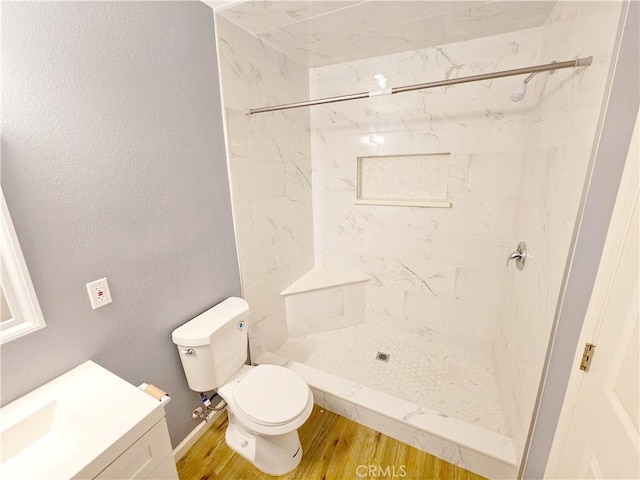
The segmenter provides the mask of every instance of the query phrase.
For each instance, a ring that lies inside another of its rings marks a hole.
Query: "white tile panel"
[[[221,11],[222,16],[235,23],[251,33],[258,33],[293,23],[345,7],[358,2],[340,1],[322,1],[252,1],[242,2]]]
[[[584,183],[609,69],[620,9],[620,2],[559,2],[542,27],[542,38],[536,63],[544,63],[560,58],[595,55],[591,67],[535,76],[527,95],[533,108],[529,122],[530,127],[524,142],[526,154],[523,175],[519,184],[511,240],[511,246],[524,239],[531,253],[524,271],[508,270],[502,304],[494,358],[506,420],[512,429],[517,457],[522,454],[532,412],[573,230],[580,196]]]
[[[555,1],[389,1],[369,0],[360,2],[292,1],[259,2],[253,1],[240,3],[220,10],[219,14],[265,41],[305,66],[316,67],[422,48],[448,43],[475,39],[540,26],[555,6]]]

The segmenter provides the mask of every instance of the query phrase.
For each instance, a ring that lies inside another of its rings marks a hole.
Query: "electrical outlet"
[[[99,308],[112,302],[112,298],[110,292],[107,277],[100,279],[86,284],[86,285],[92,308],[95,309]]]

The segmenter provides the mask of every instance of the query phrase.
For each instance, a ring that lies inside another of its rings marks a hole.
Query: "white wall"
[[[264,351],[277,349],[287,338],[284,298],[279,293],[313,267],[313,240],[310,149],[309,142],[309,114],[307,108],[248,116],[248,109],[271,104],[285,103],[308,98],[308,71],[225,18],[218,17],[223,95],[228,133],[232,190],[243,291],[251,309],[249,330],[252,358],[256,361]]]
[[[539,75],[529,85],[535,102],[526,143],[526,166],[518,190],[517,215],[510,242],[526,241],[531,255],[523,271],[509,270],[507,279],[498,335],[494,352],[494,362],[498,375],[505,420],[511,427],[517,454],[521,456],[528,431],[550,333],[586,173],[594,143],[596,128],[602,106],[620,10],[620,2],[559,2],[542,29],[542,41],[538,63],[594,55],[593,65],[587,68]]]
[[[510,101],[510,92],[521,78],[509,78],[313,107],[311,114],[314,197],[314,222],[317,263],[331,268],[367,273],[374,278],[367,284],[366,318],[369,322],[422,334],[440,333],[453,342],[472,346],[479,351],[490,352],[499,316],[507,252],[516,246],[509,242],[531,109],[531,98],[517,104]],[[310,75],[312,98],[381,89],[373,75],[383,74],[389,87],[528,66],[536,61],[541,31],[536,28],[463,42],[312,69]],[[448,188],[452,208],[430,208],[356,205],[356,157],[366,155],[417,154],[451,152]],[[385,136],[384,145],[373,145],[368,141],[371,132]]]

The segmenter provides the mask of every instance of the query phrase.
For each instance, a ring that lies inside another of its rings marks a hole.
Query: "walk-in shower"
[[[451,462],[488,477],[514,478],[523,452],[609,72],[621,5],[617,2],[366,2],[306,2],[294,12],[283,2],[236,2],[216,14],[235,222],[244,294],[252,309],[249,331],[252,362],[280,362],[302,374],[321,405]],[[526,242],[526,267],[521,270],[506,261],[522,241]],[[514,75],[523,76],[530,89],[512,93]],[[532,83],[525,76],[538,74]]]

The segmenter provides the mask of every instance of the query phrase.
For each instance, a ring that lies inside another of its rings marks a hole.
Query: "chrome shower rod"
[[[299,102],[273,106],[250,109],[248,113],[253,114],[310,106],[367,98],[387,94],[393,94],[411,91],[486,80],[532,73],[537,73],[541,72],[567,68],[574,68],[591,65],[593,57],[589,56],[572,60],[560,62],[556,62],[528,67],[470,76],[443,80],[397,87],[385,90],[358,93]]]

